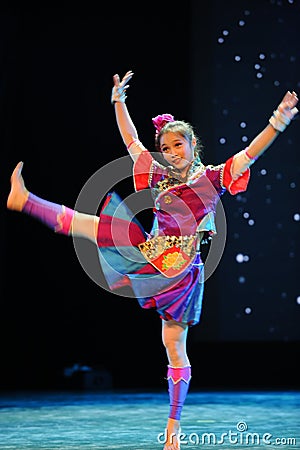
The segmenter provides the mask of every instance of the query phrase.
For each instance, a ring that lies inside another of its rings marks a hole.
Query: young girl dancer
[[[188,121],[177,120],[170,114],[162,114],[152,119],[155,130],[155,148],[161,155],[166,164],[159,163],[141,142],[126,105],[126,95],[133,72],[128,70],[121,81],[118,75],[114,75],[111,101],[114,106],[117,124],[124,143],[133,161],[133,177],[135,190],[150,189],[154,200],[152,229],[147,234],[115,191],[107,195],[99,216],[85,214],[62,205],[47,201],[35,195],[26,188],[22,175],[23,162],[18,163],[11,176],[11,189],[7,202],[7,208],[31,215],[58,233],[88,238],[98,246],[100,263],[110,289],[117,292],[118,288],[127,285],[131,287],[141,307],[158,311],[162,324],[162,338],[168,361],[167,374],[170,408],[166,428],[164,450],[178,450],[180,446],[180,423],[181,413],[188,391],[191,378],[191,366],[186,349],[186,344],[189,327],[196,325],[200,319],[203,294],[204,265],[201,259],[201,243],[213,237],[216,233],[215,219],[217,203],[226,191],[233,195],[246,190],[250,175],[250,167],[288,125],[297,113],[298,98],[295,92],[287,92],[265,127],[246,148],[234,154],[227,160],[216,166],[203,164],[200,155],[201,145]]]

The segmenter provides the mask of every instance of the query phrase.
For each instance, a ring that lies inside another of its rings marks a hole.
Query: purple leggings
[[[191,376],[191,366],[181,367],[176,367],[168,366],[167,378],[168,382],[168,389],[170,401],[170,407],[169,418],[180,420],[182,408],[184,404],[189,387]]]
[[[22,211],[36,218],[53,230],[58,233],[67,235],[70,234],[70,231],[75,211],[62,205],[56,204],[45,200],[30,193]]]

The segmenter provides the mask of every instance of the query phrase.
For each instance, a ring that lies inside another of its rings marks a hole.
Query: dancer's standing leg
[[[180,430],[180,423],[181,413],[187,394],[191,377],[191,368],[186,349],[186,344],[188,329],[188,325],[179,323],[172,320],[168,321],[162,320],[162,337],[163,343],[166,349],[169,364],[167,373],[169,397],[170,401],[170,408],[166,431],[166,443],[163,450],[176,450],[180,449],[180,443],[178,437]]]

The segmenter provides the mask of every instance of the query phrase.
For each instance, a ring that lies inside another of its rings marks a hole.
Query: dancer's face
[[[161,136],[160,141],[160,149],[166,162],[171,165],[181,173],[181,175],[185,176],[187,171],[189,168],[191,163],[194,158],[194,148],[197,141],[193,140],[192,145],[181,134],[174,132],[166,132]]]

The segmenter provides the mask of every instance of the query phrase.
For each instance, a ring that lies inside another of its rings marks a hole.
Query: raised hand
[[[285,115],[291,121],[298,112],[298,110],[296,107],[298,100],[297,94],[293,91],[292,94],[289,90],[283,98],[277,109],[281,113]]]
[[[282,132],[285,130],[286,126],[290,124],[291,121],[295,116],[298,112],[298,110],[296,106],[298,102],[297,94],[293,91],[294,92],[287,91],[287,92],[269,120],[270,124],[272,125],[275,130]]]
[[[114,85],[112,89],[111,102],[112,104],[116,102],[125,103],[126,97],[127,99],[126,92],[127,88],[129,87],[128,82],[132,77],[134,73],[130,70],[126,72],[126,73],[123,77],[121,82],[118,74],[114,74],[113,79]]]

